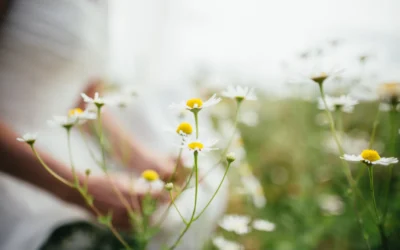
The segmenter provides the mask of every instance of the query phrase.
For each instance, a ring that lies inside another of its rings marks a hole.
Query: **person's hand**
[[[130,186],[130,182],[129,178],[121,175],[111,175],[110,178],[105,175],[94,175],[88,177],[88,192],[94,199],[93,205],[102,215],[106,215],[110,212],[112,212],[113,218],[113,225],[118,228],[124,230],[130,229],[130,220],[128,211],[126,206],[128,205],[134,212],[141,212],[141,203],[145,195],[145,193],[134,192]],[[85,208],[95,216],[98,216],[95,211],[86,204],[82,197],[75,196],[74,200],[72,202],[77,204]],[[167,202],[168,198],[168,194],[162,191],[158,193],[152,192],[151,195],[160,202]],[[81,195],[76,191],[77,195]],[[120,201],[122,197],[124,201]],[[81,181],[82,177],[80,177]]]

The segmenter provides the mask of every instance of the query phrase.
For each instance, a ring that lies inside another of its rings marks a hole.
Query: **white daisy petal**
[[[393,157],[388,158],[384,158],[384,157],[376,161],[370,163],[374,164],[383,165],[388,166],[386,165],[394,164],[398,163],[398,159]]]
[[[363,160],[363,159],[360,155],[356,156],[357,155],[350,155],[346,154],[341,157],[339,158],[346,160],[346,161],[350,161],[359,162]]]
[[[255,220],[254,220],[252,224],[253,228],[257,230],[262,231],[270,232],[275,230],[275,224],[271,222],[266,220],[257,219]]]
[[[212,241],[215,246],[220,250],[244,250],[244,247],[238,243],[233,241],[226,240],[225,238],[221,236],[218,236],[214,238],[213,237]]]
[[[338,110],[342,110],[340,111],[350,113],[354,110],[354,106],[360,103],[356,100],[350,97],[350,96],[343,95],[339,97],[333,97],[329,96],[325,96],[326,106],[322,99],[323,98],[319,98],[318,107],[319,109],[324,110],[325,110],[327,105],[328,110],[333,111]]]
[[[227,231],[233,232],[240,235],[249,233],[250,232],[249,221],[250,223],[250,218],[249,216],[237,215],[225,215],[219,223],[220,227]]]
[[[31,143],[35,142],[37,138],[37,133],[26,133],[21,137],[17,138],[17,141]]]
[[[236,87],[230,86],[225,89],[227,90],[222,91],[221,95],[227,98],[235,99],[240,100],[255,100],[257,99],[255,95],[254,90],[253,88],[237,86]]]

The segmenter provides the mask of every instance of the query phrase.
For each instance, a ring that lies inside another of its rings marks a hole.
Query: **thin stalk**
[[[221,187],[223,183],[231,165],[231,162],[229,162],[222,179],[218,187],[211,198],[207,204],[202,210],[194,219],[195,220],[197,220],[205,211],[209,206],[217,194]]]
[[[396,138],[397,134],[396,111],[395,109],[392,109],[389,114],[390,118],[391,133],[390,136],[390,152],[394,157],[396,154]],[[388,208],[388,201],[390,189],[392,185],[393,173],[393,165],[392,163],[389,167],[389,175],[388,180],[385,187],[384,194],[384,203],[382,215],[382,222],[384,225],[384,223],[386,219]]]
[[[181,159],[182,157],[183,148],[180,148],[176,162],[176,164],[174,168],[174,170],[171,176],[168,181],[169,182],[173,181],[175,177],[177,170],[178,167]],[[183,142],[182,143],[183,145]]]
[[[90,147],[90,146],[85,135],[83,130],[81,126],[79,126],[79,129],[78,129],[83,140],[86,147],[87,148],[90,155],[92,159],[97,165],[101,167],[101,163],[102,164],[99,160],[97,160],[93,151]]]
[[[372,165],[368,165],[369,178],[370,182],[370,190],[373,201],[374,209],[376,217],[376,224],[378,228],[380,235],[382,245],[383,249],[387,250],[389,249],[388,246],[387,239],[385,235],[384,228],[378,210],[375,196],[374,187],[373,173],[373,169]]]
[[[75,170],[75,166],[73,160],[72,154],[71,139],[71,128],[66,128],[67,133],[67,137],[68,151],[70,162],[71,171],[73,176],[74,182],[77,187],[79,187],[80,184],[79,183],[78,177]]]
[[[198,112],[200,111],[195,110],[197,111],[193,111],[194,116],[195,120],[196,134],[196,139],[200,138],[199,137],[199,129],[198,116]]]
[[[104,135],[102,126],[101,113],[101,107],[98,107],[97,110],[98,128],[100,143],[102,158],[102,167],[103,171],[106,175],[109,180],[110,183],[114,192],[117,196],[118,198],[125,207],[127,209],[128,213],[133,213],[133,211],[129,202],[123,195],[116,185],[115,184],[108,172],[108,171],[106,167],[106,155],[104,141]]]
[[[368,147],[369,149],[373,149],[372,148],[376,135],[377,128],[379,124],[380,109],[378,106],[378,110],[375,117],[371,134]],[[358,182],[362,175],[363,176],[365,169],[366,168],[360,168],[360,169],[357,174],[355,182],[358,183]]]
[[[194,204],[194,208],[190,219],[186,226],[175,242],[169,249],[172,250],[176,248],[180,242],[182,238],[188,230],[193,222],[195,221],[194,219],[196,211],[197,206],[198,192],[198,180],[199,182],[198,175],[198,151],[195,151],[194,154],[194,159],[195,185],[195,191]]]
[[[183,222],[187,225],[188,223],[181,213],[177,206],[176,205],[176,204],[172,196],[172,194],[170,191],[169,193],[171,201],[171,202],[175,208],[181,218]]]
[[[32,144],[31,147],[31,148],[34,154],[37,158],[41,164],[49,174],[50,174],[55,178],[66,185],[72,188],[74,187],[74,184],[71,182],[62,177],[53,171],[42,159]]]

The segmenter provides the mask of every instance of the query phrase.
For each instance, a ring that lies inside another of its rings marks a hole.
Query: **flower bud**
[[[171,191],[172,190],[174,186],[173,183],[169,182],[170,183],[165,184],[165,188],[167,191]]]
[[[91,174],[91,170],[90,169],[86,169],[85,172],[86,176],[89,176]]]
[[[236,159],[236,157],[234,153],[232,152],[228,153],[226,156],[226,160],[229,162],[227,163],[231,163],[235,161]]]

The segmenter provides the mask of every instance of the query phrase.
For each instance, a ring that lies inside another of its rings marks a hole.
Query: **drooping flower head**
[[[256,96],[255,95],[254,90],[253,88],[237,86],[236,87],[230,86],[220,94],[223,96],[229,98],[234,99],[239,102],[241,102],[244,100],[257,100]]]
[[[221,98],[215,96],[217,95],[215,93],[213,96],[206,101],[204,101],[200,98],[192,98],[177,104],[174,103],[170,105],[170,108],[185,109],[186,109],[193,112],[197,112],[205,108],[218,104],[221,100]]]
[[[25,134],[21,136],[23,137],[18,137],[17,140],[21,142],[25,142],[29,144],[29,145],[33,145],[35,142],[37,138],[37,133],[25,133]]]
[[[356,156],[357,155],[350,155],[346,154],[341,157],[343,159],[347,161],[363,162],[368,165],[384,165],[386,166],[392,164],[398,163],[398,159],[393,157],[387,158],[381,157],[377,151],[370,149],[366,149],[362,151],[360,155]]]

